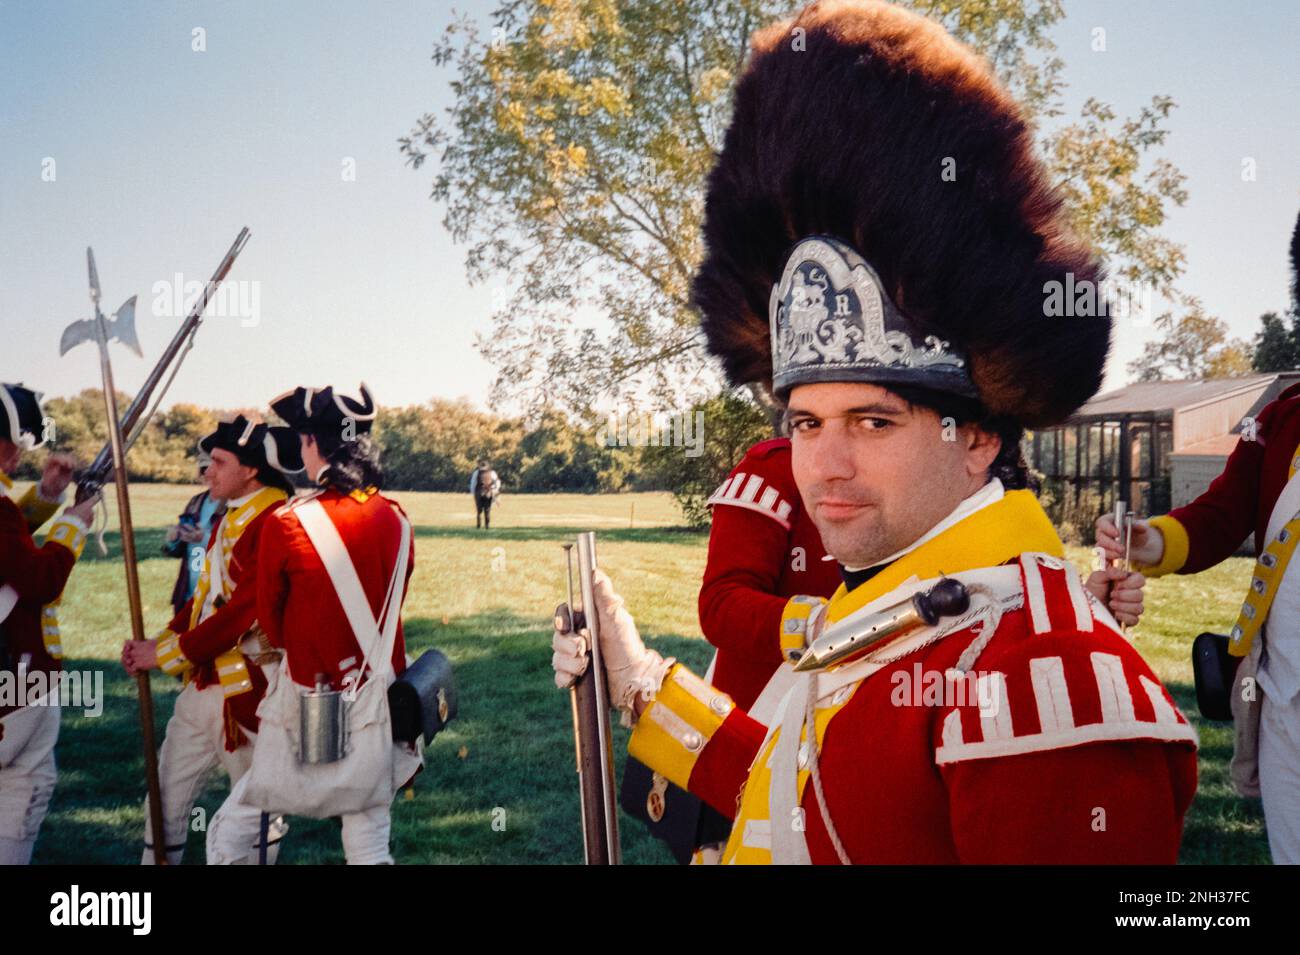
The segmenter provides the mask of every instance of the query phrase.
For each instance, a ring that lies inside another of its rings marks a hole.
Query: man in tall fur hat
[[[257,551],[263,527],[293,491],[286,475],[303,470],[296,436],[290,429],[251,421],[242,416],[223,422],[199,443],[200,451],[211,457],[205,478],[212,496],[225,502],[225,512],[210,536],[202,569],[194,594],[154,640],[125,642],[121,661],[130,674],[156,668],[185,681],[168,724],[158,759],[168,862],[179,865],[184,850],[193,806],[211,772],[220,764],[235,784],[249,769],[258,722],[256,712],[278,660],[256,621]],[[152,819],[146,805],[144,865],[154,862]],[[273,847],[285,829],[279,822],[270,836]],[[250,839],[244,853],[254,858],[258,850]]]
[[[20,384],[0,384],[0,865],[27,865],[56,784],[55,747],[60,729],[60,708],[54,683],[62,669],[62,641],[56,607],[75,563],[81,554],[97,497],[69,507],[49,529],[41,546],[33,540],[34,532],[59,510],[72,477],[73,463],[68,455],[52,454],[47,458],[41,479],[20,497],[11,497],[12,477],[24,453],[44,444],[45,418],[38,393]]]
[[[598,575],[596,604],[612,702],[634,726],[629,753],[734,819],[723,861],[738,863],[862,862],[997,863],[1174,862],[1196,779],[1196,736],[1166,690],[1064,558],[1062,543],[1024,481],[1018,446],[1022,426],[1059,422],[1090,397],[1100,382],[1110,334],[1109,318],[1046,318],[1044,283],[1100,279],[1090,250],[1070,237],[1019,110],[981,60],[933,23],[885,3],[820,3],[755,34],[722,153],[709,180],[704,226],[706,254],[693,286],[708,342],[734,382],[767,381],[788,410],[795,482],[827,549],[843,567],[844,584],[828,602],[786,613],[782,628],[806,637],[796,665],[781,664],[784,697],[766,726],[682,666],[646,647],[607,576]],[[565,685],[586,666],[586,633],[553,635],[557,684]]]
[[[1300,531],[1300,409],[1300,385],[1292,385],[1262,409],[1232,452],[1221,475],[1196,500],[1165,515],[1134,523],[1131,556],[1147,576],[1199,573],[1234,555],[1244,538],[1253,533],[1257,563],[1238,618],[1229,635],[1228,654],[1235,663],[1235,674],[1227,673],[1236,735],[1230,777],[1241,795],[1262,797],[1271,855],[1276,864],[1300,864],[1300,566],[1290,562]],[[1104,517],[1097,522],[1097,540],[1110,557],[1122,556],[1125,548],[1112,518]],[[1300,310],[1300,217],[1291,237],[1292,307]]]

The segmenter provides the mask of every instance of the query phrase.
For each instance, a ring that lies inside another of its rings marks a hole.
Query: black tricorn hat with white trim
[[[233,453],[242,465],[256,468],[260,473],[269,468],[284,474],[293,474],[303,470],[299,438],[292,429],[251,421],[241,414],[234,420],[219,423],[216,429],[199,441],[199,453],[210,455],[214,450],[221,449]]]
[[[709,348],[734,384],[763,382],[782,400],[798,384],[823,380],[912,385],[977,397],[987,412],[1035,427],[1061,421],[1091,397],[1101,383],[1111,332],[1109,316],[1052,317],[1047,303],[1050,288],[1098,288],[1102,272],[1090,247],[1074,238],[1020,109],[982,59],[931,21],[889,4],[864,0],[817,3],[753,35],[751,56],[736,87],[732,122],[708,182],[703,227],[705,251],[691,289]]]
[[[0,383],[0,439],[7,440],[25,450],[32,450],[44,444],[45,428],[45,415],[40,402],[41,394],[20,384]]]
[[[354,398],[335,392],[332,386],[315,388],[300,386],[273,399],[270,404],[271,410],[295,431],[314,435],[328,450],[356,436],[369,433],[373,425],[376,414],[376,405],[364,381],[360,386],[360,398]]]

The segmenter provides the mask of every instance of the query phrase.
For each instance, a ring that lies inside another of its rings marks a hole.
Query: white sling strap
[[[6,619],[15,607],[19,599],[19,594],[12,585],[6,584],[0,587],[0,624]]]
[[[373,614],[354,565],[336,528],[318,500],[310,500],[293,509],[324,565],[356,638],[364,654],[359,672],[359,679],[364,677],[367,665],[372,658],[377,658],[375,676],[386,681],[392,670],[392,656],[400,613],[400,597],[393,608],[394,596],[404,584],[409,559],[411,528],[406,518],[397,511],[401,529],[398,554],[379,618],[382,623],[382,631]]]
[[[791,688],[780,705],[777,719],[780,730],[770,761],[769,809],[772,863],[776,865],[810,865],[811,861],[805,833],[805,824],[798,791],[798,754],[801,749],[818,745],[814,737],[805,743],[801,740],[805,719],[805,703],[810,683],[817,678],[817,674],[794,674]]]
[[[1270,515],[1262,545],[1266,546],[1275,540],[1282,528],[1300,513],[1300,468],[1296,473],[1290,478],[1277,499]]]

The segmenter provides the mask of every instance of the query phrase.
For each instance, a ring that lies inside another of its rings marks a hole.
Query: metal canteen
[[[344,691],[332,690],[322,674],[317,676],[315,689],[299,693],[300,729],[299,761],[306,765],[328,764],[341,760],[346,753],[349,702]]]

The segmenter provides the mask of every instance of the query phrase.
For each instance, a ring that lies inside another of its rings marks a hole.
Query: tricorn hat
[[[376,414],[376,405],[366,385],[361,383],[359,399],[336,393],[331,385],[320,389],[300,386],[273,399],[269,407],[294,431],[311,434],[328,449],[336,448],[342,441],[371,431]]]
[[[42,395],[20,384],[0,384],[0,438],[9,441],[25,450],[32,450],[44,444],[45,429],[44,425],[45,417],[40,401]]]
[[[982,59],[929,20],[891,5],[867,0],[812,3],[793,19],[760,30],[751,39],[752,55],[735,89],[733,120],[708,183],[703,225],[705,253],[692,287],[708,346],[734,384],[764,382],[783,400],[795,385],[821,381],[860,381],[888,386],[906,384],[977,398],[987,412],[1034,427],[1061,421],[1093,395],[1101,382],[1112,327],[1108,316],[1048,317],[1050,288],[1097,288],[1101,271],[1089,246],[1073,238],[1020,110]]]
[[[263,476],[268,468],[286,475],[304,470],[297,433],[289,428],[268,425],[264,423],[251,421],[242,414],[232,420],[219,423],[214,431],[199,441],[200,455],[210,456],[215,449],[222,449],[234,454],[241,464],[256,468]]]

